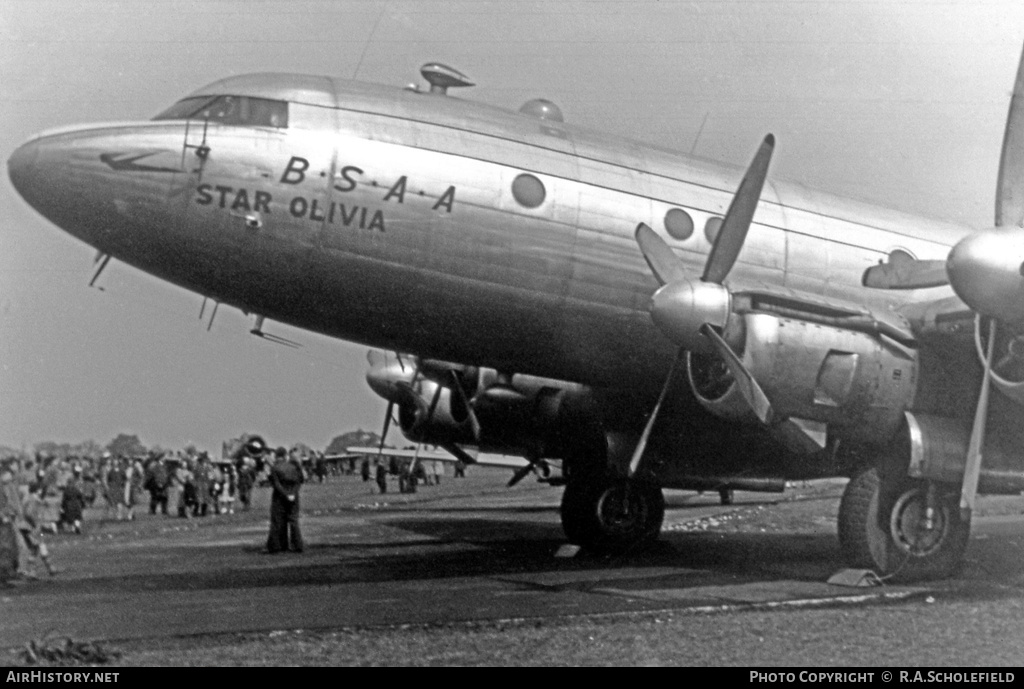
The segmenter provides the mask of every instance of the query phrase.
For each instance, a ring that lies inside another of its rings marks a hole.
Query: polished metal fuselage
[[[253,314],[371,346],[654,396],[676,349],[652,324],[647,305],[657,286],[632,237],[638,222],[647,223],[667,239],[696,276],[711,246],[703,231],[709,219],[724,215],[742,172],[643,144],[449,97],[325,78],[290,75],[248,75],[211,84],[196,93],[248,95],[289,100],[288,128],[230,126],[196,121],[157,121],[93,126],[46,133],[25,144],[9,161],[11,178],[23,197],[58,226],[118,259],[167,280]],[[734,288],[768,285],[841,298],[884,310],[921,295],[861,288],[861,273],[899,248],[923,259],[941,259],[968,229],[812,192],[800,185],[768,182],[730,284]],[[544,199],[537,207],[524,207],[512,194],[513,181],[525,172],[543,183]],[[685,241],[666,234],[666,212],[685,209],[696,229]]]

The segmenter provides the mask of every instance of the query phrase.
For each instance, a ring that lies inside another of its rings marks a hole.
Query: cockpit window
[[[207,120],[230,125],[286,128],[288,124],[288,102],[251,97],[223,95],[225,96],[202,96],[183,99],[153,118],[154,120],[193,119]]]

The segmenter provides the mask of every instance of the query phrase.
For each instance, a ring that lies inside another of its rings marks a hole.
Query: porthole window
[[[714,216],[709,218],[705,225],[704,232],[706,238],[710,243],[714,243],[723,222],[721,217]]]
[[[537,208],[544,202],[546,195],[546,191],[542,182],[536,177],[530,174],[523,173],[517,176],[512,184],[512,194],[516,201],[521,205],[527,208]]]
[[[684,210],[677,208],[672,208],[666,214],[664,220],[665,227],[670,236],[678,240],[686,240],[691,236],[694,230],[694,225],[691,216]]]

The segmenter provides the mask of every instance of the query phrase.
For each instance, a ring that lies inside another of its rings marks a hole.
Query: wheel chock
[[[826,582],[831,585],[851,587],[870,587],[882,585],[882,580],[874,571],[867,569],[843,569],[832,575]]]

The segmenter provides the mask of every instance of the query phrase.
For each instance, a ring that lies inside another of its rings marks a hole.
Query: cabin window
[[[694,224],[692,218],[685,210],[678,208],[672,208],[666,214],[664,218],[664,226],[671,237],[678,240],[686,240],[691,236],[694,230]]]
[[[156,116],[153,120],[197,119],[218,122],[229,125],[286,128],[288,124],[288,102],[253,97],[224,95],[222,96],[204,96],[187,98],[180,101]]]
[[[704,232],[705,236],[709,243],[714,243],[720,230],[723,221],[722,217],[712,216],[707,221],[705,225]]]
[[[542,182],[536,177],[530,174],[523,173],[517,176],[512,184],[512,194],[516,201],[521,205],[527,208],[537,208],[544,202],[546,195],[546,191]]]

